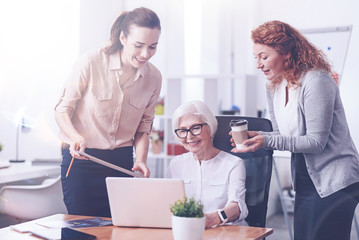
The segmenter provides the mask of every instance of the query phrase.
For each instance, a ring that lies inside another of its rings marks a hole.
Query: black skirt
[[[69,214],[78,215],[94,216],[111,217],[107,190],[105,181],[106,177],[132,177],[126,174],[99,164],[89,160],[74,159],[74,161],[67,179],[66,174],[72,158],[70,153],[68,147],[63,147],[62,150],[63,159],[61,167],[61,174],[62,186],[64,198],[64,202],[67,208]],[[133,166],[133,146],[129,147],[125,147],[112,150],[86,149],[85,152],[103,160],[126,169],[131,170]]]

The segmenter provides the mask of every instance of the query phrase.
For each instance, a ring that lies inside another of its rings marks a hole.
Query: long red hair
[[[251,35],[252,41],[256,44],[262,44],[273,48],[281,55],[285,57],[284,70],[283,76],[291,85],[300,86],[300,79],[302,75],[311,70],[323,70],[331,74],[331,66],[328,62],[323,52],[316,47],[311,43],[297,30],[286,23],[280,21],[274,20],[265,23],[252,30]],[[283,77],[280,77],[270,82],[270,86],[274,85],[273,87],[281,83]]]

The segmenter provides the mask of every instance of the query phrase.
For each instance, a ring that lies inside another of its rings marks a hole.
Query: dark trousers
[[[315,188],[313,183],[310,178],[305,165],[303,154],[295,154],[296,184],[296,189],[294,215],[294,234],[296,240],[339,240],[350,240],[350,235],[354,212],[359,200],[359,183],[353,184],[335,193],[323,198],[320,197]]]
[[[94,216],[111,217],[107,191],[105,180],[106,177],[131,177],[126,174],[101,165],[92,161],[88,160],[74,159],[74,161],[69,174],[66,179],[66,173],[70,164],[72,157],[69,151],[68,147],[63,147],[62,151],[63,157],[61,168],[61,176],[64,199],[64,202],[67,208],[69,214],[80,215]],[[126,169],[131,170],[133,166],[133,147],[125,147],[112,150],[86,149],[85,152],[98,158]]]

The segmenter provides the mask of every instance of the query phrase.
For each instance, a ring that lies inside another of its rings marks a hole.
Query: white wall
[[[118,14],[124,10],[124,1],[110,0],[103,1],[93,0],[80,0],[80,13],[79,46],[79,50],[80,55],[87,51],[92,49],[96,49],[106,44],[109,38],[110,30],[113,23]]]
[[[68,72],[77,56],[78,48],[79,20],[78,22],[79,1],[75,0],[52,1],[44,0],[29,1],[25,0],[17,0],[13,1],[0,1],[0,132],[0,142],[5,146],[0,153],[0,160],[15,159],[16,126],[14,121],[19,110],[23,110],[26,124],[30,122],[34,128],[26,134],[20,133],[19,140],[20,144],[19,153],[20,158],[30,160],[36,158],[55,158],[60,156],[60,144],[57,134],[57,127],[54,120],[53,110]]]

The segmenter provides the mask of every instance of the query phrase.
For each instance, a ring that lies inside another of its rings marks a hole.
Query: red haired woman
[[[251,36],[254,43],[253,50],[257,63],[257,68],[262,71],[268,80],[267,89],[268,108],[273,127],[273,132],[249,132],[249,139],[243,143],[248,146],[242,150],[233,149],[233,152],[251,152],[263,147],[292,152],[291,164],[293,184],[296,191],[294,215],[294,227],[295,239],[315,240],[322,239],[350,239],[351,226],[354,212],[359,200],[359,158],[357,150],[351,138],[338,86],[332,77],[331,68],[324,55],[300,33],[288,24],[278,21],[271,21],[263,24],[254,29]]]

